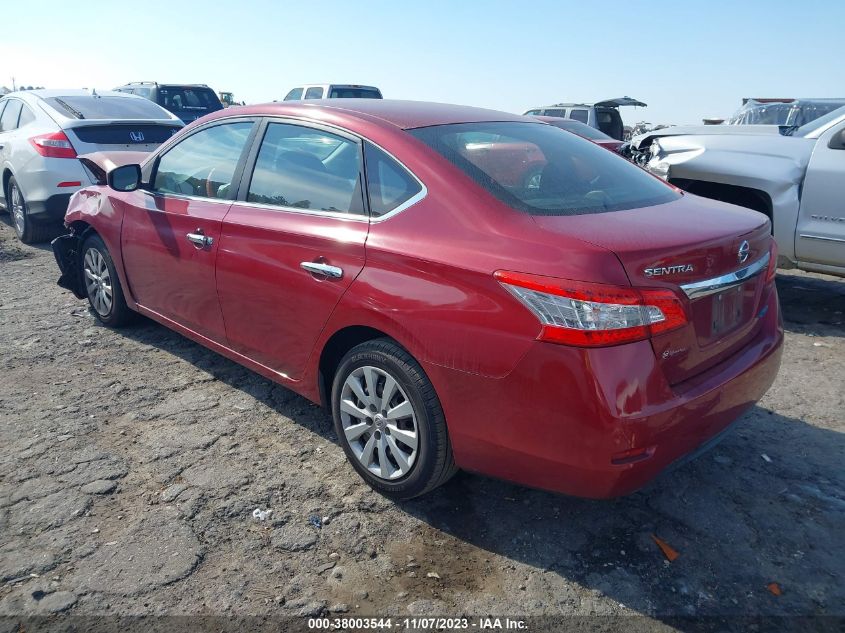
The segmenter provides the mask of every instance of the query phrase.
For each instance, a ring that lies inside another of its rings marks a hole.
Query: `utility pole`
[[[15,92],[16,90],[15,83],[15,79],[16,78],[12,77],[12,91]]]

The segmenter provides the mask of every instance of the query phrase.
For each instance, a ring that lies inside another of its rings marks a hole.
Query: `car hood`
[[[699,164],[712,163],[712,169],[714,173],[728,172],[733,168],[765,173],[767,164],[776,161],[780,164],[788,164],[803,173],[809,161],[816,139],[761,134],[757,135],[740,134],[738,135],[683,135],[661,138],[659,144],[658,158],[682,154],[690,159],[695,158]]]
[[[719,136],[723,135],[736,136],[756,136],[760,135],[773,136],[780,136],[780,126],[774,125],[700,125],[696,126],[673,126],[657,130],[650,131],[632,138],[630,142],[633,149],[644,149],[649,147],[654,139],[670,136],[689,135],[698,135]]]

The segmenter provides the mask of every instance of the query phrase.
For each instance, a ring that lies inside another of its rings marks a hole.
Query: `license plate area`
[[[711,313],[711,326],[710,339],[719,338],[734,330],[747,320],[746,312],[748,303],[745,299],[745,283],[726,290],[712,296]]]

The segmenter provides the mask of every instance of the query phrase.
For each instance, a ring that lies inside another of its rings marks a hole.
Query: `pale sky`
[[[745,97],[845,97],[841,76],[845,37],[845,3],[839,0],[647,1],[510,2],[506,1],[316,1],[310,3],[255,0],[225,3],[198,0],[125,2],[43,0],[4,3],[0,44],[0,85],[41,85],[52,88],[89,87],[109,89],[129,81],[203,83],[253,104],[282,98],[293,85],[311,82],[359,83],[380,86],[385,97],[458,103],[520,113],[529,108],[565,101],[589,102],[628,95],[650,104],[647,109],[622,109],[625,122],[696,123],[704,116],[729,116]]]

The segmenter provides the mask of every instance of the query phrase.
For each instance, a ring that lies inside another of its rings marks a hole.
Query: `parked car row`
[[[711,446],[771,386],[779,367],[783,333],[775,283],[777,252],[766,215],[682,192],[594,142],[535,118],[461,106],[376,99],[292,101],[219,110],[180,130],[149,155],[101,152],[85,158],[95,182],[72,195],[65,220],[69,233],[52,242],[64,286],[86,301],[100,323],[118,328],[138,312],[331,409],[337,436],[353,468],[377,491],[408,499],[438,487],[460,468],[568,494],[605,498],[637,490],[667,468]]]

